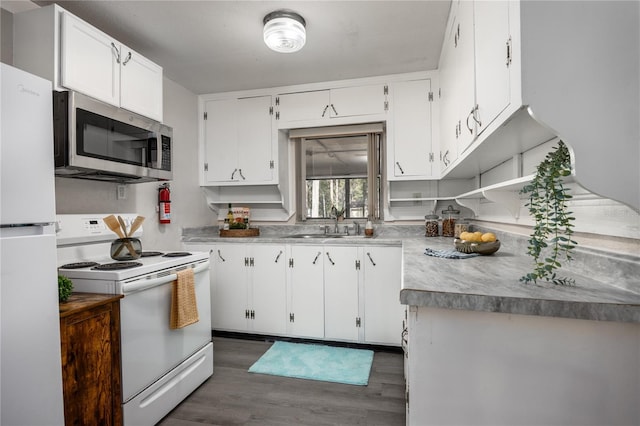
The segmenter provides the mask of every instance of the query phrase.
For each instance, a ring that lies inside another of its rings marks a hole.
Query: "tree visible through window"
[[[304,219],[327,219],[339,216],[346,218],[359,218],[378,217],[380,154],[380,134],[374,133],[336,137],[306,138],[301,140],[305,164],[301,164],[304,191],[303,200]]]

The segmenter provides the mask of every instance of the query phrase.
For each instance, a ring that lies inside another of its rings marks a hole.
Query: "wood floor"
[[[405,408],[403,366],[403,354],[375,351],[375,353],[368,386],[357,386],[257,374],[247,372],[248,368],[271,346],[272,342],[214,337],[214,374],[157,425],[164,426],[237,425],[405,425]]]

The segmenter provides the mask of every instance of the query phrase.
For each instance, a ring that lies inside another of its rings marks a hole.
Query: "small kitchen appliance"
[[[213,374],[213,344],[211,340],[211,310],[209,268],[209,254],[205,252],[172,252],[143,250],[139,258],[125,261],[114,261],[110,255],[112,241],[116,237],[103,220],[108,214],[57,215],[57,245],[59,273],[73,280],[74,291],[125,295],[120,301],[121,325],[121,350],[123,401],[123,417],[125,425],[154,425]],[[171,296],[173,283],[177,278],[177,272],[188,268],[193,268],[199,322],[179,329],[170,329]],[[138,215],[120,214],[129,229]],[[129,237],[140,238],[144,230],[140,227]]]
[[[54,152],[55,172],[57,176],[131,183],[137,183],[172,179],[171,149],[172,145],[172,128],[147,118],[96,100],[76,92],[56,91],[53,95]]]

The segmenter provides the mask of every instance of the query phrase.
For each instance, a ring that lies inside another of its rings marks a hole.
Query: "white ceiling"
[[[242,90],[428,70],[436,69],[451,0],[377,1],[315,1],[57,1],[61,6],[163,66],[165,76],[197,94]],[[307,43],[301,51],[291,54],[277,53],[269,50],[262,40],[262,20],[265,15],[277,9],[289,9],[301,14],[307,22]],[[54,3],[50,1],[36,1],[40,5]]]

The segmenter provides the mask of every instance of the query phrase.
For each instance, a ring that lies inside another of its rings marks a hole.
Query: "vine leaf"
[[[524,186],[520,193],[529,194],[529,200],[525,205],[536,222],[529,240],[528,253],[534,260],[534,270],[519,279],[526,283],[536,283],[539,279],[558,285],[574,285],[575,281],[571,278],[557,277],[556,270],[561,268],[561,260],[571,261],[571,251],[578,244],[571,239],[575,219],[567,208],[566,202],[572,199],[572,195],[568,193],[569,189],[563,185],[562,178],[571,175],[570,154],[565,144],[561,140],[537,167],[535,176],[530,184]]]

